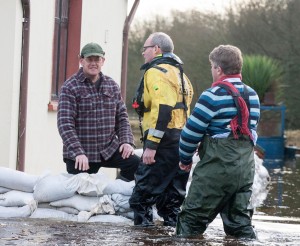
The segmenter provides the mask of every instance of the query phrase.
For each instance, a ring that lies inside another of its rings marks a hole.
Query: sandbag
[[[80,211],[74,208],[70,207],[56,207],[55,206],[56,210],[65,212],[69,214],[78,215]]]
[[[99,201],[99,198],[95,197],[84,196],[76,194],[73,196],[68,198],[50,202],[50,205],[56,207],[72,207],[80,211],[90,211],[96,206]]]
[[[25,192],[33,192],[34,185],[35,185],[39,177],[39,176],[27,174],[23,172],[11,169],[10,168],[0,167],[0,186],[14,190],[24,191]]]
[[[36,209],[36,203],[30,203],[30,204],[20,207],[8,207],[0,206],[0,218],[16,218],[29,217]]]
[[[91,216],[95,214],[115,214],[115,212],[112,200],[111,200],[110,196],[106,195],[100,197],[98,202],[95,207],[92,208],[91,211],[80,211],[78,215],[78,221],[80,222],[84,222],[88,221]]]
[[[78,187],[70,185],[69,186],[68,180],[73,176],[61,174],[59,175],[47,175],[38,180],[38,181],[34,187],[33,196],[34,194],[34,199],[38,201],[39,202],[50,202],[58,200],[65,199],[71,197],[75,194]]]
[[[100,197],[98,202],[94,208],[90,211],[94,214],[115,214],[115,211],[113,202],[110,195],[105,195],[101,197]]]
[[[266,168],[263,165],[263,160],[261,159],[255,154],[255,170],[254,181],[252,187],[252,193],[250,201],[250,205],[253,209],[254,208],[261,206],[266,198],[268,193],[268,188],[267,188],[270,181],[270,177],[268,172]]]
[[[93,222],[114,223],[118,223],[118,225],[128,225],[132,226],[133,225],[133,221],[129,219],[122,216],[114,215],[95,215],[97,216],[93,216],[87,221],[89,222]]]
[[[133,211],[127,212],[117,212],[116,210],[116,215],[119,215],[127,218],[133,220],[134,218],[134,212]]]
[[[30,204],[30,203],[35,202],[36,202],[33,197],[33,193],[24,192],[15,190],[13,190],[3,194],[0,194],[0,206],[13,207],[19,207]]]
[[[50,205],[50,203],[38,203],[38,208],[44,208],[57,210],[65,212],[69,214],[79,215],[78,214],[79,212],[80,211],[76,209],[71,207],[55,207]]]
[[[112,193],[111,198],[114,204],[115,211],[117,212],[124,213],[130,211],[131,211],[131,209],[129,203],[130,196],[126,196],[121,194],[113,194]]]
[[[135,181],[127,182],[120,179],[115,179],[117,180],[110,181],[106,186],[103,191],[103,194],[107,194],[109,195],[117,193],[129,196],[131,196],[132,192],[133,192],[133,188],[135,185]]]
[[[65,212],[56,210],[54,209],[41,208],[37,208],[31,215],[30,218],[41,218],[56,219],[70,221],[77,221],[77,215],[69,214]]]
[[[103,190],[107,184],[111,181],[110,179],[106,177],[104,173],[99,172],[96,174],[80,173],[76,175],[74,175],[67,181],[67,185],[69,189],[74,190],[76,190],[78,194],[80,194],[88,196],[99,196],[103,194]]]
[[[0,187],[0,194],[2,194],[12,190],[12,189],[7,188],[3,187]]]

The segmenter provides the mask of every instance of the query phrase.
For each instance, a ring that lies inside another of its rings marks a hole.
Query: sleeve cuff
[[[157,150],[159,144],[149,140],[146,140],[144,146],[145,144],[145,148],[154,149],[152,150]]]
[[[188,160],[186,160],[180,159],[180,161],[182,164],[187,166],[188,165],[192,163],[193,162],[192,159]]]

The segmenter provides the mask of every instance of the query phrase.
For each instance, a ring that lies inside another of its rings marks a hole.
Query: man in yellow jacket
[[[145,42],[142,52],[145,59],[145,63],[141,68],[145,72],[138,89],[134,106],[142,119],[143,135],[143,143],[144,141],[142,160],[135,175],[136,184],[129,202],[134,212],[134,224],[138,226],[153,226],[152,206],[155,204],[159,215],[164,219],[164,226],[175,226],[178,212],[186,194],[186,184],[190,173],[184,173],[178,166],[179,159],[178,146],[181,131],[190,112],[190,106],[193,94],[193,89],[188,77],[183,73],[182,64],[182,60],[173,53],[174,47],[172,40],[166,33],[158,32],[150,35]]]

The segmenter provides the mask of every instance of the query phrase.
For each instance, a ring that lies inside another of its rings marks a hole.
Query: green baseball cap
[[[101,46],[96,43],[88,43],[82,48],[80,56],[84,58],[92,56],[97,56],[104,57],[105,53],[102,48]]]

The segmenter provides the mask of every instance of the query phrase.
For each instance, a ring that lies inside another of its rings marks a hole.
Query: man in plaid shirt
[[[121,96],[120,89],[116,82],[111,78],[103,74],[101,70],[105,60],[104,56],[105,54],[101,46],[95,43],[89,43],[82,48],[80,56],[80,61],[81,67],[78,72],[65,81],[61,89],[59,100],[57,120],[58,129],[63,142],[63,159],[66,164],[67,172],[73,174],[77,174],[82,172],[93,173],[97,173],[100,167],[115,168],[120,168],[120,176],[123,180],[130,181],[134,179],[134,174],[140,161],[139,157],[134,154],[134,141],[130,126],[125,104]]]

